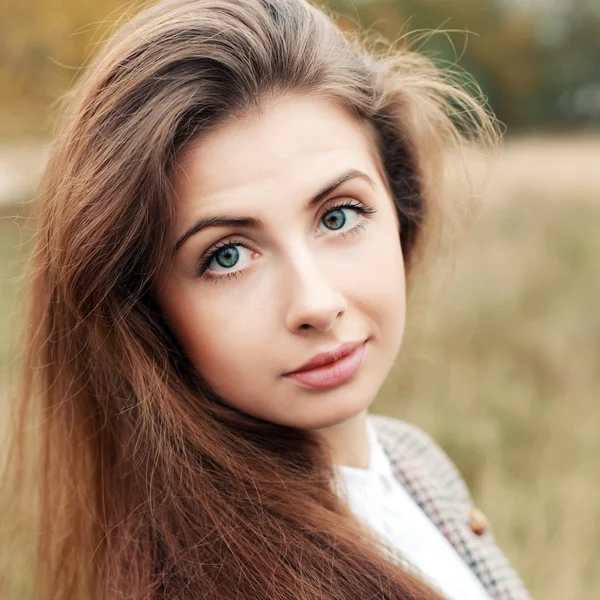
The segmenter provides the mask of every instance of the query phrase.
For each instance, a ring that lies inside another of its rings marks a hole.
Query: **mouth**
[[[341,344],[332,350],[320,353],[316,355],[297,369],[283,375],[289,375],[307,371],[326,365],[333,363],[344,357],[349,355],[367,341],[365,340],[361,340],[357,341],[347,342]]]
[[[353,378],[363,364],[367,349],[367,340],[357,342],[351,342],[340,346],[334,351],[317,355],[298,370],[285,374],[285,377],[304,387],[312,389],[325,389],[343,384]]]

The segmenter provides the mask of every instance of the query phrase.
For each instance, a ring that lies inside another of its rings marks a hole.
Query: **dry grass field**
[[[591,137],[565,140],[543,139],[509,141],[502,160],[497,163],[480,218],[455,259],[440,262],[431,278],[443,277],[444,284],[433,286],[427,305],[411,306],[407,330],[397,367],[387,380],[372,409],[415,422],[441,443],[464,475],[478,504],[491,521],[497,538],[537,600],[587,600],[600,597],[600,310],[600,139]],[[19,221],[0,218],[0,359],[5,367],[10,359],[8,337],[19,269],[14,250],[21,238]]]

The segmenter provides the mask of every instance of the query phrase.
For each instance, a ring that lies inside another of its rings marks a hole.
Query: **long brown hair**
[[[359,34],[343,34],[330,16],[303,0],[168,0],[145,10],[115,33],[86,70],[70,94],[41,187],[37,232],[27,279],[29,304],[23,386],[19,401],[19,427],[4,483],[12,501],[26,490],[24,473],[30,473],[36,499],[33,523],[37,561],[31,580],[43,600],[100,599],[316,599],[439,598],[435,591],[386,558],[378,542],[359,524],[331,487],[333,472],[328,450],[306,432],[261,421],[232,409],[207,386],[164,323],[153,293],[154,276],[165,257],[167,233],[174,213],[171,185],[174,163],[189,143],[226,120],[242,116],[285,94],[320,94],[346,107],[372,127],[400,220],[400,235],[409,279],[433,240],[443,205],[443,156],[475,139],[491,142],[496,134],[494,123],[478,96],[453,83],[428,60],[407,48],[381,51]]]

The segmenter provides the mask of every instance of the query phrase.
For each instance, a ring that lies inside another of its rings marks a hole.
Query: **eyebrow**
[[[264,222],[257,218],[246,216],[214,216],[200,219],[189,228],[181,235],[175,244],[172,253],[173,258],[189,238],[202,230],[212,227],[232,227],[237,226],[258,229],[264,227]],[[352,169],[339,176],[329,183],[311,199],[306,206],[307,211],[348,180],[359,178],[367,181],[374,187],[376,183],[365,173],[356,169]]]

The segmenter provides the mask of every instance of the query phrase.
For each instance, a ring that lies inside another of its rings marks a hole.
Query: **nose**
[[[336,286],[336,271],[319,264],[314,255],[307,251],[301,253],[297,251],[293,263],[288,261],[285,266],[288,304],[286,314],[286,324],[289,330],[295,333],[301,332],[312,328],[327,332],[334,324],[337,318],[343,315],[347,308],[346,299]]]

